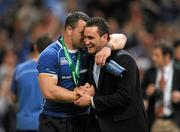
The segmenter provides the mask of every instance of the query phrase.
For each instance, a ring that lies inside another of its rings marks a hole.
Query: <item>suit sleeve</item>
[[[153,71],[151,70],[149,70],[145,72],[144,79],[142,81],[142,86],[141,84],[143,95],[144,100],[145,99],[149,99],[149,98],[146,94],[146,90],[148,85],[150,84],[154,84],[154,82],[150,81],[150,78],[154,78],[149,75],[153,73]]]
[[[133,93],[137,92],[136,89],[137,84],[135,83],[139,83],[139,75],[136,63],[135,62],[129,55],[121,55],[116,62],[122,66],[127,70],[126,74],[121,78],[116,79],[116,92],[115,90],[112,94],[101,96],[96,96],[93,98],[97,113],[112,113],[114,110],[123,111],[128,107],[132,100],[132,98],[134,95]],[[111,88],[111,85],[108,85],[108,88]],[[113,82],[108,82],[111,83],[115,83]]]
[[[178,69],[174,69],[174,75],[175,73],[173,80],[173,90],[171,91],[176,90],[180,92],[180,70]],[[174,107],[178,107],[180,110],[180,102],[176,103],[173,103]]]

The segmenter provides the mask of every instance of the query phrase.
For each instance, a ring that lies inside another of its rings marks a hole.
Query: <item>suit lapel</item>
[[[174,90],[178,90],[179,88],[179,83],[176,82],[180,82],[177,80],[179,79],[178,76],[178,72],[176,68],[174,66],[173,69],[173,73],[172,86],[172,92]]]
[[[92,58],[90,63],[89,72],[89,77],[91,82],[90,82],[94,87],[96,92],[97,92],[97,88],[94,80],[93,73],[94,60],[92,56]]]

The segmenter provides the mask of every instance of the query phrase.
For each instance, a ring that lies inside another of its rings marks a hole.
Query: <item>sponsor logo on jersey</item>
[[[63,76],[60,78],[65,79],[71,79],[71,76]]]
[[[60,65],[67,65],[68,63],[68,62],[65,57],[60,57]]]
[[[87,69],[81,69],[80,72],[81,74],[87,72]]]

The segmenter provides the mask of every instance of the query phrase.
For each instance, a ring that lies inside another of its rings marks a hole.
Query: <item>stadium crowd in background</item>
[[[136,61],[139,68],[141,80],[143,80],[145,72],[154,64],[151,58],[154,46],[158,44],[160,40],[164,40],[168,41],[170,45],[174,46],[174,53],[178,47],[176,43],[180,38],[180,1],[178,0],[132,0],[92,0],[43,0],[1,0],[0,3],[0,96],[6,103],[8,107],[7,108],[15,107],[12,103],[10,96],[10,86],[13,73],[16,65],[27,60],[30,55],[30,43],[42,35],[47,34],[47,33],[55,40],[57,39],[63,30],[63,25],[66,15],[70,12],[80,10],[86,13],[91,17],[96,16],[105,17],[110,25],[110,33],[120,32],[124,33],[128,38],[128,40],[125,49],[130,52]],[[1,123],[2,129],[4,123]],[[0,118],[4,118],[1,115]],[[6,126],[5,128],[11,128]]]

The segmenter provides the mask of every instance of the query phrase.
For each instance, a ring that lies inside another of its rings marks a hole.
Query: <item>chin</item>
[[[90,49],[88,49],[88,53],[90,54],[94,54],[94,51]]]

